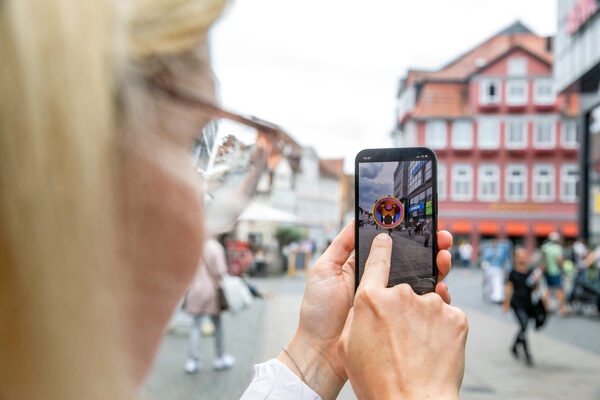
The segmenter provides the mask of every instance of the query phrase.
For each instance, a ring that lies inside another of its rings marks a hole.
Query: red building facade
[[[451,230],[457,239],[466,239],[477,249],[481,239],[505,238],[532,250],[553,230],[570,239],[578,236],[577,209],[579,184],[577,119],[578,99],[576,95],[560,96],[555,95],[552,73],[552,38],[539,37],[521,24],[517,22],[436,71],[409,70],[401,82],[398,97],[398,125],[393,135],[398,146],[427,146],[433,148],[438,155],[439,207],[439,227]]]

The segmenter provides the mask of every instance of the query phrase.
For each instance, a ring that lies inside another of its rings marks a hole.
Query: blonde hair
[[[126,3],[119,0],[61,0],[45,1],[23,0],[0,0],[0,47],[3,52],[0,77],[0,398],[45,399],[120,398],[133,396],[136,388],[127,376],[128,360],[123,360],[120,350],[124,344],[117,303],[107,289],[118,284],[123,261],[118,258],[116,247],[116,203],[118,197],[114,165],[121,134],[118,95],[125,80],[121,75],[128,63],[142,64],[155,57],[188,53],[205,40],[209,28],[222,11],[226,0],[142,0]]]

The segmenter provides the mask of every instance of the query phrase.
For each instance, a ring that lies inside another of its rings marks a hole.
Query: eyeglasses
[[[248,204],[256,191],[261,177],[270,165],[295,142],[278,126],[252,116],[244,116],[224,109],[193,94],[187,89],[171,84],[164,74],[158,74],[150,80],[152,87],[174,101],[194,107],[210,116],[210,122],[204,126],[194,143],[192,149],[192,163],[201,177],[205,193],[205,228],[212,234],[228,232],[233,228],[239,215]]]

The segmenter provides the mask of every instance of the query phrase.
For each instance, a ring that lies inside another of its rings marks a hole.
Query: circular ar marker
[[[401,202],[392,196],[387,196],[381,198],[375,202],[373,209],[373,214],[375,222],[381,227],[390,229],[396,227],[402,222],[404,215],[404,208]]]

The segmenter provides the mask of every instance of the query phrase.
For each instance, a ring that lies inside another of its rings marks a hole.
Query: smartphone
[[[437,247],[437,160],[434,151],[425,147],[408,147],[406,148],[366,149],[358,153],[355,160],[355,271],[356,287],[358,287],[370,250],[372,241],[377,234],[384,232],[389,234],[393,241],[392,257],[388,283],[388,287],[407,282],[418,295],[434,291],[438,276],[436,263]]]

